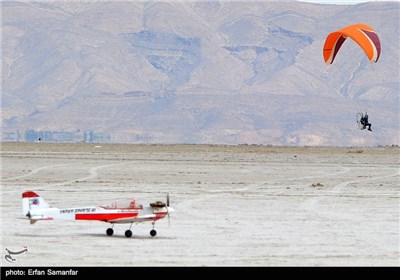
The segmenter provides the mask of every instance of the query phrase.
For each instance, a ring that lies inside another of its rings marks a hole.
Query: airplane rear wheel
[[[125,236],[129,238],[132,236],[132,231],[130,230],[128,230],[125,232]]]
[[[112,236],[114,232],[112,228],[108,228],[106,232],[106,233],[108,236]]]
[[[155,231],[154,229],[150,231],[150,235],[153,237],[156,236],[157,233],[156,230]]]

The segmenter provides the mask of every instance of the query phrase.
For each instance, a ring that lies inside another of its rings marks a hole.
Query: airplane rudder
[[[36,193],[32,191],[27,191],[22,194],[22,198],[23,214],[26,215],[27,215],[32,208],[48,208],[49,206],[47,202],[41,197]]]
[[[22,202],[23,214],[26,216],[29,212],[31,203],[30,202],[31,198],[39,197],[35,192],[29,191],[27,191],[22,194]]]

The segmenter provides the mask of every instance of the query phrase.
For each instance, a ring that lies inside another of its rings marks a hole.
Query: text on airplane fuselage
[[[60,212],[61,214],[68,213],[82,213],[95,212],[96,210],[96,208],[77,208],[75,209],[61,209]]]

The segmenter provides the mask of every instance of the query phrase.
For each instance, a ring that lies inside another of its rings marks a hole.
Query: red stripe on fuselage
[[[76,220],[91,220],[106,221],[110,221],[127,218],[134,218],[138,216],[138,213],[109,213],[105,214],[93,213],[92,214],[88,213],[76,214],[75,217]]]
[[[145,218],[142,220],[151,221],[156,221],[165,217],[168,214],[165,212],[161,212],[163,213],[155,213],[155,216],[157,217]]]
[[[165,212],[161,212],[163,213],[155,213],[157,219],[159,219],[164,217],[168,214]]]

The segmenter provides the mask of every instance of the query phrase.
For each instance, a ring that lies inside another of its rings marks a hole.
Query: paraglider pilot
[[[371,123],[368,122],[368,116],[367,111],[364,116],[361,119],[361,124],[363,125],[363,129],[365,129],[368,125],[368,130],[371,131],[372,131],[371,128]]]

